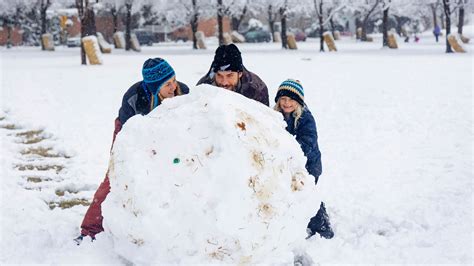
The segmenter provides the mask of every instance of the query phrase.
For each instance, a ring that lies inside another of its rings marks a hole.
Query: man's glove
[[[74,239],[73,239],[76,244],[79,245],[82,243],[84,237],[88,236],[87,235],[81,234],[80,236]],[[91,242],[92,242],[97,239],[93,236],[91,236]]]

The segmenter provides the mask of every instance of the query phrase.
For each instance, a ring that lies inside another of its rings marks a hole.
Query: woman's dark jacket
[[[123,97],[122,104],[120,109],[118,118],[122,125],[131,117],[137,114],[145,115],[150,112],[150,99],[151,95],[147,95],[147,91],[143,89],[143,82],[139,81],[130,87],[124,95]],[[188,86],[183,83],[178,81],[178,87],[176,91],[176,95],[188,94],[189,90]],[[162,103],[159,101],[158,105]]]
[[[146,115],[152,110],[150,102],[151,96],[142,86],[142,82],[140,81],[131,86],[123,96],[122,104],[119,111],[119,115],[115,120],[115,126],[112,145],[115,140],[116,136],[129,118],[137,114]],[[81,234],[90,236],[94,238],[96,234],[104,231],[102,224],[103,218],[101,210],[101,205],[110,191],[110,184],[107,171],[106,177],[97,190],[81,224]],[[187,94],[189,92],[189,88],[184,83],[178,82],[178,87],[174,94],[177,95]],[[161,101],[157,103],[160,105]]]

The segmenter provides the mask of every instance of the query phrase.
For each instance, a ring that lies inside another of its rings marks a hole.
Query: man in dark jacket
[[[269,106],[269,102],[268,89],[265,83],[255,74],[249,71],[243,66],[241,54],[238,48],[233,43],[228,45],[221,45],[216,49],[215,56],[208,73],[198,81],[197,85],[203,84],[209,84],[234,91],[248,98],[253,99]]]
[[[140,81],[131,86],[124,95],[118,116],[115,120],[115,127],[112,145],[115,140],[116,136],[129,118],[138,114],[145,115],[161,104],[164,99],[189,93],[189,89],[185,84],[176,80],[175,72],[168,62],[160,58],[148,59],[144,64],[142,70],[143,81]],[[81,226],[81,235],[74,240],[79,246],[84,236],[89,236],[94,240],[96,235],[104,230],[102,224],[103,218],[101,212],[101,205],[110,191],[110,184],[107,172],[105,179],[98,188],[90,205],[86,213]]]

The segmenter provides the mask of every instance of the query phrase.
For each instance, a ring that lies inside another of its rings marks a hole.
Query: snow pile
[[[261,104],[235,93],[207,85],[201,85],[186,95],[167,100],[147,116],[136,116],[130,119],[117,137],[110,161],[110,172],[111,192],[103,205],[104,225],[113,238],[116,252],[134,263],[293,263],[292,250],[304,240],[306,225],[316,210],[313,176],[308,175],[304,167],[306,160],[298,143],[285,130],[285,124],[280,114]]]

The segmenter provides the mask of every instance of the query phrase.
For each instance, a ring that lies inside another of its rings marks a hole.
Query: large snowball
[[[116,140],[112,153],[109,172],[111,191],[103,205],[104,226],[113,239],[116,252],[134,263],[254,263],[293,262],[292,249],[298,241],[304,240],[306,225],[320,203],[315,199],[314,178],[308,174],[304,168],[306,160],[297,141],[286,132],[282,115],[268,107],[233,92],[207,85],[201,85],[191,90],[189,95],[168,99],[148,115],[132,117],[125,125]]]

